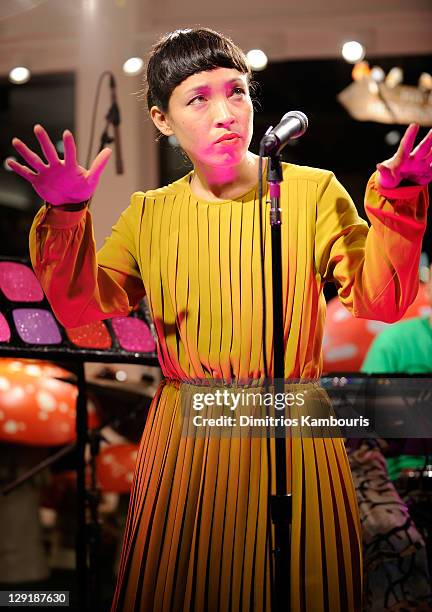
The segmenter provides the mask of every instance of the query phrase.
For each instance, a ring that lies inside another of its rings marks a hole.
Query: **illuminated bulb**
[[[368,84],[368,89],[369,93],[373,95],[377,95],[379,92],[379,88],[378,83],[374,81],[370,81]]]
[[[144,63],[143,59],[138,57],[130,57],[123,65],[123,70],[126,74],[131,76],[136,75],[143,69]]]
[[[432,89],[432,78],[431,74],[424,72],[420,75],[419,79],[418,84],[420,88],[424,91],[431,91]]]
[[[385,135],[384,139],[387,145],[392,146],[394,146],[399,143],[399,142],[401,138],[401,134],[396,130],[391,130]]]
[[[355,63],[360,61],[364,59],[366,51],[363,45],[357,41],[348,41],[343,44],[342,49],[342,55],[345,60],[350,63]]]
[[[246,55],[251,68],[256,71],[264,70],[268,63],[268,59],[266,55],[262,50],[258,49],[253,49],[248,51]]]
[[[354,66],[352,72],[352,77],[354,81],[358,81],[363,79],[369,76],[370,74],[370,70],[369,63],[366,61],[360,61],[362,62],[357,62]]]
[[[385,80],[385,73],[383,69],[379,66],[374,66],[371,71],[370,76],[370,77],[375,83],[379,83]]]
[[[30,70],[27,68],[22,66],[18,66],[10,70],[9,75],[9,79],[12,83],[17,84],[23,84],[29,81],[31,74]]]
[[[385,79],[385,83],[388,87],[393,88],[399,85],[403,82],[403,70],[399,67],[393,67],[389,72],[386,77]]]
[[[127,374],[126,372],[122,370],[118,370],[115,374],[116,381],[123,382],[127,380]]]

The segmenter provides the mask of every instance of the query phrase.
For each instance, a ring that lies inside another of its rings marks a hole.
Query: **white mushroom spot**
[[[44,378],[43,383],[43,387],[54,392],[58,392],[64,389],[64,384],[66,384],[60,381],[50,378]]]
[[[59,429],[64,432],[69,432],[71,428],[70,424],[66,422],[63,422],[59,424]]]
[[[138,453],[138,452],[139,451],[135,450],[133,451],[132,451],[130,455],[132,460],[135,461],[136,461]]]
[[[22,401],[25,397],[25,393],[24,389],[20,386],[15,386],[9,391],[8,391],[6,397],[5,395],[5,399],[7,402],[14,403]]]
[[[4,377],[0,377],[0,391],[8,391],[10,388],[10,383],[8,379]]]
[[[21,362],[17,361],[14,361],[9,364],[9,369],[12,371],[21,371],[23,367],[23,365]]]
[[[49,415],[45,412],[39,412],[38,414],[38,418],[41,420],[45,420],[45,421],[49,419]]]
[[[131,483],[133,482],[133,472],[128,472],[126,475],[126,480]]]
[[[25,372],[30,375],[33,376],[40,376],[41,374],[41,370],[40,366],[36,365],[29,365],[25,366]]]
[[[344,308],[338,308],[333,314],[333,320],[336,321],[342,321],[352,317],[352,316],[348,310]]]
[[[340,346],[335,347],[327,351],[325,357],[326,361],[330,362],[335,361],[342,359],[348,359],[354,357],[358,352],[358,347],[352,343],[348,343]]]
[[[60,402],[58,406],[58,410],[63,413],[65,413],[69,412],[69,407],[67,403],[62,401],[63,402]]]
[[[41,390],[37,392],[36,397],[37,402],[41,410],[51,411],[55,410],[57,403],[55,397],[50,393],[46,391]]]
[[[112,463],[114,459],[113,455],[109,454],[105,454],[102,458],[102,463],[107,464],[108,464]]]
[[[17,422],[13,420],[7,420],[3,426],[3,431],[8,434],[13,434],[17,432],[19,427]]]
[[[368,320],[366,326],[367,330],[372,334],[376,335],[376,334],[380,333],[383,329],[389,325],[389,324],[384,322],[378,321],[374,321]]]

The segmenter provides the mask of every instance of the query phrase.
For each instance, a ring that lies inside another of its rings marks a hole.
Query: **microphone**
[[[289,140],[298,138],[304,134],[308,126],[308,120],[306,115],[300,111],[290,111],[283,116],[279,124],[274,128],[270,128],[261,140],[260,147],[260,155],[272,155],[279,154],[281,150],[285,147]]]
[[[121,151],[120,132],[119,126],[120,122],[120,113],[116,97],[116,83],[113,75],[111,73],[110,78],[111,100],[111,106],[106,119],[112,124],[114,132],[114,148],[115,152],[116,174],[123,174],[123,163]]]

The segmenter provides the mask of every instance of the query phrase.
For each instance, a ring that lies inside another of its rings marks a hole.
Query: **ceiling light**
[[[355,63],[360,61],[364,59],[366,51],[364,45],[357,41],[348,41],[343,44],[342,49],[342,55],[345,60],[350,63]]]
[[[18,66],[11,69],[9,73],[9,79],[12,83],[17,84],[23,84],[29,81],[30,77],[31,77],[31,73],[29,69],[23,66]]]
[[[131,57],[125,61],[122,68],[124,73],[131,76],[137,75],[143,69],[144,63],[143,59],[139,57]]]
[[[266,55],[262,50],[258,49],[253,49],[248,51],[246,55],[251,68],[256,71],[264,70],[268,63],[268,59]]]

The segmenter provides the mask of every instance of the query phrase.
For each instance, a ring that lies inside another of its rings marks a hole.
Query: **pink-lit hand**
[[[418,124],[410,124],[401,140],[398,148],[396,152],[392,157],[377,165],[379,184],[385,188],[396,188],[404,178],[412,183],[418,185],[425,185],[432,181],[432,130],[430,130],[423,140],[412,151],[419,128]]]
[[[93,194],[97,186],[100,177],[111,155],[111,149],[105,148],[99,153],[88,170],[79,165],[76,156],[76,148],[74,138],[71,132],[67,130],[63,132],[64,160],[59,158],[55,147],[44,128],[40,125],[35,125],[34,131],[46,159],[46,163],[22,141],[17,138],[12,139],[13,146],[31,168],[10,159],[6,161],[11,169],[30,183],[41,198],[52,205],[59,205],[82,202],[88,200]]]

